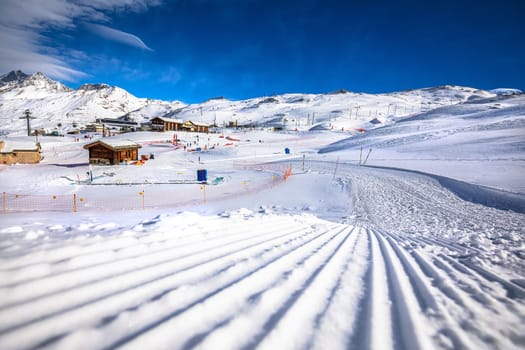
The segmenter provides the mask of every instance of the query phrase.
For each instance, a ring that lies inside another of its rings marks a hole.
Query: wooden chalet
[[[100,133],[104,132],[105,127],[104,126],[102,123],[96,123],[98,122],[90,124],[85,125],[85,126],[84,130],[87,132],[95,132]]]
[[[32,164],[39,163],[42,158],[41,153],[41,148],[40,143],[20,142],[8,142],[0,140],[0,164],[5,164],[7,165],[19,163],[22,164]]]
[[[182,131],[183,124],[184,124],[182,120],[175,119],[171,118],[160,117],[156,117],[152,119],[151,120],[152,130],[159,131]]]
[[[184,131],[195,132],[208,133],[209,131],[209,125],[207,124],[195,122],[189,120],[185,122],[184,122],[182,126]]]
[[[207,124],[195,122],[189,120],[184,122],[180,119],[176,119],[163,117],[154,117],[151,121],[152,130],[161,131],[183,131],[194,132],[209,133],[209,125]]]
[[[138,160],[138,150],[142,146],[130,140],[117,140],[109,138],[104,138],[84,145],[83,148],[89,150],[89,164],[97,164],[114,165]]]
[[[139,128],[139,124],[137,122],[130,120],[126,117],[121,117],[116,119],[108,118],[100,118],[96,119],[96,123],[103,124],[107,129],[118,130],[122,132],[131,132],[135,131]]]

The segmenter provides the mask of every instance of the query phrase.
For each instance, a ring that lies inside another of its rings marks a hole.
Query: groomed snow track
[[[523,259],[519,254],[524,241],[514,242],[509,238],[513,233],[523,238],[524,216],[462,201],[432,179],[421,175],[340,165],[336,180],[348,186],[353,209],[345,223],[333,223],[307,215],[283,215],[240,210],[221,216],[203,216],[187,213],[160,216],[131,227],[105,225],[59,227],[46,240],[19,241],[15,248],[2,248],[0,270],[0,349],[60,348],[203,349],[328,349],[471,349],[478,348],[519,349],[525,347],[525,291],[523,284]],[[3,236],[12,240],[19,233],[5,228]],[[332,167],[318,162],[316,171],[333,171]],[[92,235],[78,238],[87,228]]]

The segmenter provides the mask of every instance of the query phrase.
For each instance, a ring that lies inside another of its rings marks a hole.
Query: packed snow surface
[[[32,215],[8,214],[3,218],[0,232],[2,238],[0,342],[5,349],[48,347],[56,349],[87,348],[279,348],[519,348],[523,346],[525,306],[523,239],[524,215],[462,201],[432,178],[421,175],[387,170],[359,168],[352,165],[340,165],[338,180],[324,174],[331,163],[310,163],[313,172],[294,175],[278,186],[265,190],[258,209],[240,209],[215,212],[217,204],[201,207],[197,211],[157,210],[118,213],[36,214]],[[327,221],[313,215],[335,205],[321,191],[330,190],[330,196],[346,198],[346,203],[336,205],[342,220]],[[287,186],[303,188],[302,210],[283,211],[280,206],[293,209],[293,199],[277,199]],[[257,203],[258,193],[239,194],[239,204]],[[320,177],[326,186],[315,182]]]

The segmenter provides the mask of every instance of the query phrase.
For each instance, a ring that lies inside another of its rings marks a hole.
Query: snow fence
[[[88,184],[81,186],[79,192],[71,194],[25,194],[2,192],[1,214],[21,212],[47,212],[51,211],[62,212],[123,210],[137,210],[149,208],[172,207],[201,205],[209,201],[234,197],[247,192],[256,192],[274,187],[289,178],[292,174],[292,166],[280,164],[268,165],[260,165],[244,163],[233,165],[237,169],[261,171],[267,172],[269,176],[255,180],[244,180],[239,184],[225,184],[231,186],[233,190],[226,189],[223,183],[165,183],[101,184]],[[113,187],[111,191],[106,191],[107,187]]]

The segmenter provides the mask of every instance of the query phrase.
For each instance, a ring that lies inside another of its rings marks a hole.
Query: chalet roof
[[[165,122],[177,123],[181,124],[184,122],[180,119],[178,119],[163,117],[155,117],[151,120],[157,119],[161,120]]]
[[[39,145],[38,145],[33,142],[11,141],[0,140],[0,153],[8,153],[20,151],[39,151],[40,149]]]
[[[130,140],[123,139],[103,138],[105,139],[100,139],[90,143],[84,145],[83,148],[87,149],[94,146],[98,144],[101,144],[106,146],[111,149],[115,150],[124,149],[132,149],[137,148],[137,149],[142,147],[141,145]]]
[[[196,126],[202,126],[209,127],[209,124],[204,123],[196,122],[189,120],[184,123],[190,123]]]
[[[182,124],[190,123],[196,126],[209,126],[209,124],[202,123],[191,121],[193,120],[188,120],[184,121],[180,119],[169,118],[165,117],[155,117],[150,120],[154,120],[156,119],[161,120],[165,122],[168,122]]]

